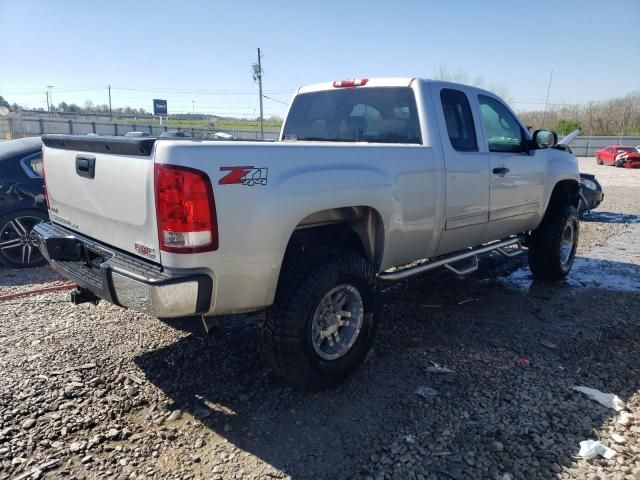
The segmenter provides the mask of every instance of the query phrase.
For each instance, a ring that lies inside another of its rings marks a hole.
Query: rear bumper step
[[[213,288],[213,280],[209,275],[188,273],[183,275],[168,274],[158,266],[121,252],[112,250],[103,245],[56,224],[50,222],[38,224],[33,230],[33,234],[37,240],[40,250],[53,269],[97,297],[123,307],[145,312],[160,318],[179,317],[205,313],[209,310]]]

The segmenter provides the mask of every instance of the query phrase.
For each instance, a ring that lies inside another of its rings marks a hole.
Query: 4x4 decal
[[[268,168],[258,168],[251,166],[236,166],[234,167],[220,167],[220,171],[226,171],[230,172],[219,180],[219,185],[240,184],[248,186],[261,185],[266,185],[267,183]]]

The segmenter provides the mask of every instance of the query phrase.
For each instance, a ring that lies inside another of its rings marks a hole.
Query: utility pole
[[[49,94],[48,90],[46,91],[45,91],[47,106],[47,112],[50,113],[50,109]]]
[[[110,121],[112,121],[113,120],[112,115],[112,111],[111,92],[111,87],[112,86],[108,85],[109,107]]]
[[[259,88],[260,115],[260,138],[264,140],[263,117],[263,104],[262,83],[263,71],[261,65],[261,50],[262,49],[258,48],[258,60],[257,64],[252,64],[253,72],[253,79],[258,82]]]
[[[50,112],[55,112],[55,109],[52,97],[52,91],[53,85],[47,85],[48,93],[48,100],[50,107]]]
[[[192,100],[192,115],[196,114],[195,113],[195,100]]]
[[[549,99],[549,95],[552,81],[553,71],[552,69],[551,71],[549,81],[547,94],[546,98],[544,111],[543,115],[542,124],[541,128],[544,128],[545,121],[546,117],[548,101]]]

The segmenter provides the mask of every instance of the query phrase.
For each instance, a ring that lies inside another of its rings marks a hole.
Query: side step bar
[[[402,280],[414,275],[418,274],[444,266],[455,273],[461,275],[471,273],[477,269],[477,255],[487,253],[495,250],[508,257],[513,257],[523,252],[521,244],[528,237],[525,235],[519,235],[488,244],[429,260],[414,266],[382,272],[378,276],[381,280],[392,281]],[[460,270],[452,266],[452,264],[471,257],[476,257],[469,268]],[[506,247],[512,247],[516,247],[507,249]]]

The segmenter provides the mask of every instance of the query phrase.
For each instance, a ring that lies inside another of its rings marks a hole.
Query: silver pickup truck
[[[556,147],[557,135],[544,129],[531,134],[509,107],[495,94],[471,86],[414,78],[345,80],[303,87],[295,94],[278,142],[211,141],[138,138],[45,135],[43,156],[50,222],[37,225],[34,235],[52,267],[79,286],[71,296],[76,303],[106,300],[120,306],[144,311],[161,318],[200,315],[209,326],[217,315],[266,310],[259,320],[261,343],[272,368],[293,382],[308,389],[323,389],[341,380],[365,358],[376,329],[376,287],[380,282],[399,280],[441,266],[461,275],[475,271],[479,254],[495,250],[509,257],[528,249],[529,264],[536,279],[558,280],[569,272],[575,255],[579,224],[576,214],[580,182],[576,157]]]

